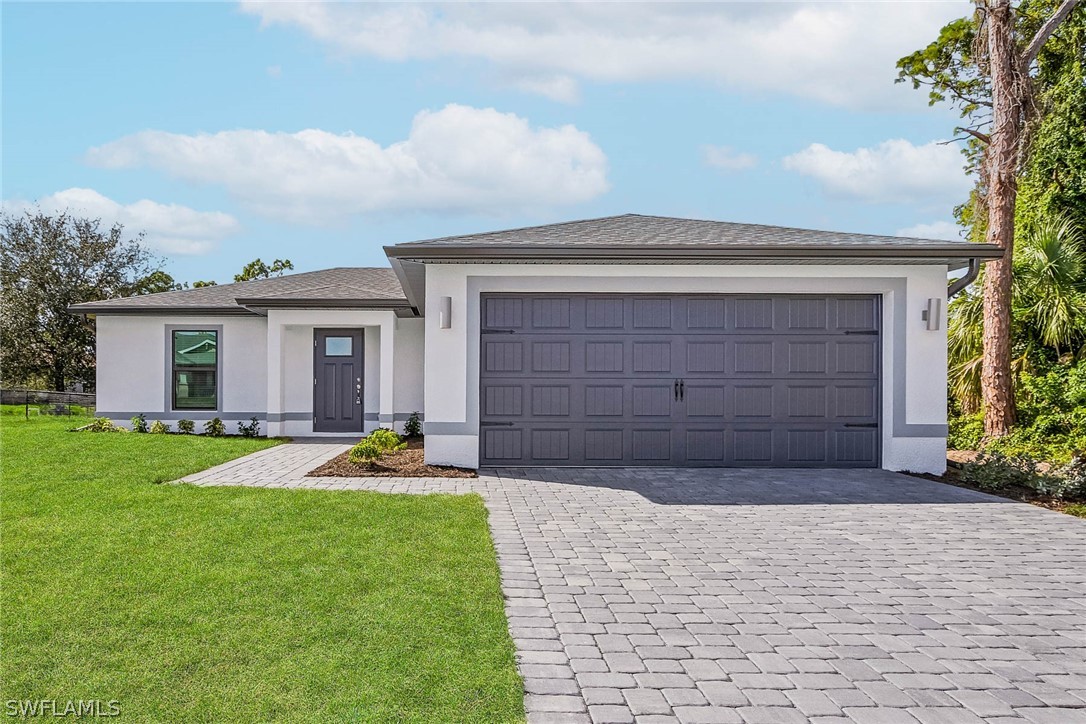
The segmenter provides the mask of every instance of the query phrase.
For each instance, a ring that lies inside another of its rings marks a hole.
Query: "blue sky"
[[[923,94],[893,83],[895,58],[932,40],[945,22],[971,10],[962,2],[618,5],[497,4],[432,6],[221,3],[3,3],[3,200],[9,212],[35,203],[120,221],[168,259],[167,268],[178,280],[227,279],[252,258],[289,257],[300,271],[338,265],[384,265],[382,245],[436,236],[630,212],[890,234],[952,235],[951,210],[969,189],[955,147],[933,143],[950,136],[956,118],[947,110],[927,108]]]

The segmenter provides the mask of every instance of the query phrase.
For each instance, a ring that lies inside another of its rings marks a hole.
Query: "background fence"
[[[22,406],[27,417],[33,414],[60,415],[93,415],[96,407],[95,395],[91,393],[63,392],[16,388],[12,389],[0,389],[0,404]]]

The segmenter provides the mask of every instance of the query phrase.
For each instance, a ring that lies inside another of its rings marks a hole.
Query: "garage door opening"
[[[880,454],[880,298],[875,295],[789,295],[485,294],[481,296],[480,464],[487,466],[878,467]]]

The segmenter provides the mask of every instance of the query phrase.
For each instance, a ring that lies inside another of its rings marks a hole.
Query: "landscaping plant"
[[[380,457],[384,451],[378,444],[369,438],[364,438],[349,451],[348,458],[352,463],[369,466],[374,464]]]
[[[195,431],[195,423],[191,420],[183,419],[178,421],[177,426],[178,432],[182,434],[193,434]]]
[[[404,425],[404,437],[411,439],[422,435],[422,426],[419,412],[416,411],[411,413]]]
[[[406,449],[407,443],[402,441],[399,435],[392,430],[383,428],[378,428],[365,437],[348,452],[348,459],[353,463],[371,466],[386,452]]]
[[[407,445],[400,437],[400,436],[391,429],[379,428],[370,433],[368,439],[372,440],[383,452],[407,449]]]
[[[219,417],[215,417],[207,422],[204,426],[204,433],[209,436],[214,437],[221,437],[226,435],[226,430],[225,425]]]
[[[161,421],[157,420],[150,425],[150,434],[168,434],[172,431],[170,425]]]
[[[139,414],[131,418],[132,430],[133,432],[142,433],[147,433],[149,430],[145,413],[139,413]]]
[[[87,425],[80,429],[91,432],[128,432],[125,428],[116,426],[110,419],[103,417],[96,417]]]
[[[249,423],[245,424],[240,422],[238,424],[238,432],[242,437],[253,438],[260,436],[260,423],[258,418],[254,416],[250,419]]]

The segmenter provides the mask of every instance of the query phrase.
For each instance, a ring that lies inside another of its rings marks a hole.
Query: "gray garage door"
[[[480,457],[483,465],[870,467],[879,462],[879,299],[875,296],[728,295],[702,296],[491,294],[481,297]]]

